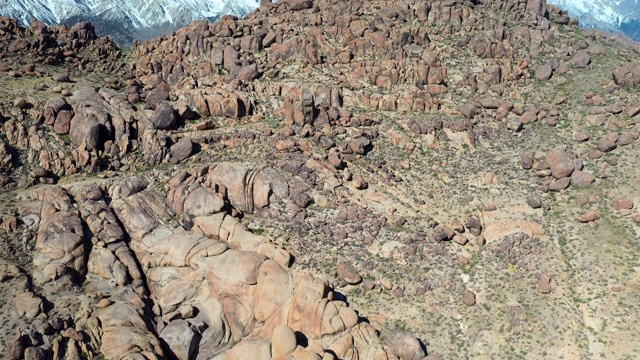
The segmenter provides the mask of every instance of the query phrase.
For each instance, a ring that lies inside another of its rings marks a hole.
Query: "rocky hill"
[[[226,16],[215,23],[200,21],[148,42],[135,42],[130,50],[120,50],[111,40],[98,37],[91,23],[48,27],[39,21],[25,28],[12,18],[0,18],[0,283],[0,351],[9,359],[407,359],[637,358],[638,302],[639,175],[640,51],[608,37],[582,31],[567,13],[540,0],[432,1],[390,1],[286,0],[266,3],[244,19]]]

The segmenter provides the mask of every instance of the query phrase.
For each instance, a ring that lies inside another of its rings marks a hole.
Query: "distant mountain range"
[[[258,7],[261,0],[99,0],[0,0],[0,15],[7,15],[18,19],[25,24],[30,24],[33,19],[42,20],[46,25],[63,24],[72,24],[80,20],[92,21],[99,35],[104,36],[108,35],[121,45],[128,46],[133,39],[147,40],[186,25],[195,20],[203,19],[214,21],[227,14],[243,17]]]
[[[582,27],[596,28],[608,31],[624,33],[636,41],[640,41],[640,0],[549,0],[548,3],[555,5],[568,11],[571,17],[579,18]]]
[[[17,18],[24,24],[29,24],[32,19],[39,19],[48,25],[59,24],[72,24],[79,20],[91,21],[100,36],[110,35],[120,45],[128,46],[133,39],[147,40],[166,33],[186,25],[194,20],[203,19],[215,21],[224,15],[230,14],[240,17],[244,17],[259,6],[260,0],[131,0],[124,1],[117,0],[0,0],[0,15],[7,15]],[[548,3],[558,6],[568,11],[571,17],[578,18],[582,26],[616,32],[622,32],[640,42],[640,0],[549,0]]]

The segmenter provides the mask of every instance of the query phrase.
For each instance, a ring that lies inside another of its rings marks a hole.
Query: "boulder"
[[[337,270],[338,276],[344,280],[347,284],[354,285],[359,284],[362,280],[361,276],[355,268],[350,263],[343,261],[339,261],[337,264]]]
[[[356,189],[361,190],[366,189],[368,186],[367,182],[361,174],[356,174],[353,178],[353,184]]]
[[[590,138],[590,136],[588,132],[584,130],[580,130],[574,134],[574,140],[577,142],[585,142],[589,140]]]
[[[68,74],[66,73],[55,73],[54,75],[53,73],[52,79],[57,82],[70,82],[71,80]]]
[[[547,294],[551,292],[551,284],[550,286],[551,279],[548,275],[544,274],[541,274],[538,280],[538,289],[540,293]]]
[[[100,134],[100,124],[94,116],[86,116],[81,113],[74,115],[70,122],[69,131],[70,137],[73,143],[78,147],[84,146],[88,151],[101,149],[102,145]]]
[[[530,196],[528,197],[527,198],[527,203],[530,207],[534,209],[538,209],[542,207],[542,205],[541,201],[538,197]]]
[[[522,168],[526,170],[530,170],[531,169],[533,165],[534,159],[533,155],[529,153],[522,153],[521,156],[521,164]]]
[[[613,150],[617,147],[615,142],[608,139],[602,139],[598,141],[596,145],[598,150],[604,153],[609,152]]]
[[[625,111],[625,115],[631,118],[635,117],[640,114],[640,105],[632,104],[627,107]]]
[[[40,228],[37,235],[33,260],[33,264],[39,271],[34,274],[34,280],[40,284],[66,276],[82,275],[86,273],[85,253],[86,247],[82,223],[76,211],[72,210],[57,211],[52,214],[42,214]],[[59,190],[51,189],[51,196],[67,196]],[[66,207],[72,207],[69,203],[64,202],[57,206]]]
[[[231,348],[222,358],[222,360],[236,360],[241,359],[264,360],[271,360],[271,346],[268,340],[260,338],[253,338],[251,339],[243,340]]]
[[[171,161],[174,164],[176,164],[192,155],[193,151],[193,144],[191,139],[185,137],[181,139],[176,143],[170,147]]]
[[[294,332],[288,325],[282,324],[276,327],[271,338],[272,345],[271,346],[272,355],[273,357],[289,355],[296,349],[297,345],[296,337]]]
[[[257,64],[253,64],[245,66],[244,66],[239,69],[238,73],[236,78],[244,82],[250,82],[258,78],[260,75]]]
[[[18,98],[15,99],[13,104],[15,108],[20,109],[24,109],[26,108],[28,104],[26,100],[23,98],[18,97]]]
[[[536,70],[535,73],[535,78],[541,81],[545,81],[550,79],[552,75],[553,71],[553,69],[550,64],[547,63],[547,64],[539,66]]]
[[[161,86],[148,92],[145,98],[146,102],[152,106],[152,107],[157,109],[158,105],[169,100],[170,96],[168,90],[164,87]]]
[[[529,1],[524,1],[526,4],[526,11],[536,15],[543,16],[547,13],[547,5],[546,0],[527,0]]]
[[[394,354],[395,354],[402,360],[422,360],[427,355],[422,346],[419,340],[409,333],[401,331],[396,331],[391,334],[387,340],[386,343]]]
[[[580,68],[584,68],[591,64],[591,58],[589,54],[584,51],[580,51],[573,57],[572,61],[575,66]]]
[[[614,197],[612,201],[612,206],[613,206],[615,210],[630,210],[634,208],[634,202],[632,198],[616,197]]]
[[[574,171],[571,176],[571,180],[574,185],[578,187],[585,187],[591,185],[596,181],[595,177],[591,174],[587,172],[583,171]]]
[[[598,220],[600,217],[600,213],[597,211],[592,209],[586,212],[579,216],[579,221],[582,223],[586,223]]]
[[[48,358],[48,352],[45,350],[41,348],[37,347],[27,347],[24,352],[24,360],[47,360]]]
[[[569,153],[565,148],[561,147],[557,147],[548,152],[546,159],[550,167],[552,174],[552,176],[558,179],[564,178],[569,176],[573,173],[574,169],[574,163],[572,158]]]
[[[464,304],[468,306],[472,306],[476,304],[476,294],[473,292],[469,290],[465,290],[462,295],[462,300]]]
[[[194,331],[192,326],[185,320],[180,319],[172,321],[166,326],[162,330],[159,335],[174,357],[179,360],[189,360],[194,358],[199,341],[199,336]]]
[[[24,292],[17,295],[14,299],[14,305],[19,316],[23,317],[27,320],[33,319],[41,313],[43,312],[44,308],[42,299],[36,296],[30,292]]]
[[[309,9],[313,7],[313,1],[311,0],[287,0],[286,3],[289,7],[289,10],[295,11]]]
[[[176,124],[178,120],[177,114],[173,107],[167,103],[164,102],[159,104],[154,112],[149,119],[155,128],[164,130],[172,128]]]
[[[471,119],[475,116],[476,112],[477,111],[475,106],[467,103],[460,106],[460,111],[466,118]]]
[[[571,178],[570,177],[566,177],[552,182],[549,186],[549,190],[552,191],[561,191],[566,189],[570,186],[571,182]]]

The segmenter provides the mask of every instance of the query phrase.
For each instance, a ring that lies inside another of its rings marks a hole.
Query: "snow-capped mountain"
[[[199,19],[215,20],[224,15],[231,14],[242,18],[259,6],[259,0],[101,0],[0,0],[0,15],[7,15],[18,19],[25,24],[30,24],[33,19],[41,20],[48,25],[59,24],[72,24],[79,20],[87,20],[93,22],[99,35],[110,35],[119,43],[125,45],[130,43],[132,39],[148,39],[170,31]]]
[[[548,3],[559,7],[568,11],[571,17],[579,18],[581,26],[597,28],[609,31],[621,32],[625,33],[635,40],[640,41],[640,0],[548,0]]]

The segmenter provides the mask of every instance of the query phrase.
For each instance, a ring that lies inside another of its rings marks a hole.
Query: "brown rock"
[[[260,74],[258,70],[257,64],[253,64],[245,66],[244,66],[240,68],[237,77],[237,79],[242,81],[244,82],[248,82],[252,81],[256,79],[260,76]]]
[[[603,124],[605,122],[606,118],[604,114],[591,114],[593,115],[588,115],[585,117],[585,121],[588,125],[595,126],[599,126]]]
[[[17,360],[22,359],[24,354],[25,348],[25,342],[21,334],[17,334],[17,335],[11,338],[7,339],[6,344],[6,350],[5,359],[10,360]]]
[[[272,343],[271,348],[272,355],[273,357],[289,355],[296,349],[297,345],[296,337],[294,332],[288,325],[282,324],[276,327],[271,338]]]
[[[635,140],[634,134],[626,133],[621,135],[620,135],[617,141],[617,145],[620,146],[625,146],[630,144],[634,142]]]
[[[361,190],[366,189],[368,186],[367,182],[366,182],[361,174],[356,174],[353,178],[353,184],[356,189]]]
[[[592,209],[583,214],[579,216],[579,221],[583,223],[586,223],[598,220],[600,217],[600,215],[598,211]]]
[[[584,130],[580,130],[582,131],[579,131],[574,134],[574,138],[576,142],[585,142],[589,140],[590,138],[590,136],[588,132]]]
[[[231,348],[225,355],[222,360],[250,359],[255,360],[271,360],[271,345],[268,340],[260,338],[253,338],[251,339],[247,339],[240,342]]]
[[[523,169],[527,170],[531,169],[533,165],[534,159],[533,155],[529,153],[522,153],[521,156],[521,165]]]
[[[562,178],[553,182],[549,185],[549,190],[552,191],[561,191],[567,189],[571,183],[571,178],[569,177],[565,177],[567,178]]]
[[[471,119],[475,116],[476,112],[476,107],[471,104],[464,104],[460,106],[460,111],[466,118]]]
[[[105,308],[113,304],[113,303],[110,299],[106,298],[101,299],[96,306],[98,308]]]
[[[88,117],[81,114],[77,114],[70,120],[69,134],[71,139],[75,145],[79,147],[84,145],[87,151],[97,149],[102,146],[100,135],[100,124],[94,116]]]
[[[587,152],[587,156],[588,158],[593,160],[595,159],[599,159],[603,156],[602,152],[596,149],[592,149]]]
[[[24,359],[27,360],[47,360],[48,356],[47,355],[47,351],[41,348],[37,347],[29,347],[25,349],[24,354]]]
[[[290,150],[294,148],[296,144],[294,140],[292,139],[287,139],[285,140],[279,140],[276,144],[276,149],[279,151],[285,151]]]
[[[552,150],[547,154],[546,159],[549,164],[550,168],[552,172],[552,176],[558,179],[564,178],[569,176],[573,173],[574,169],[574,164],[573,160],[570,155],[566,149],[562,147],[559,147]]]
[[[500,103],[497,99],[489,97],[485,97],[478,100],[478,102],[483,108],[488,109],[497,109],[500,107]]]
[[[419,340],[409,333],[398,331],[391,334],[391,336],[387,339],[386,343],[392,351],[395,354],[402,360],[422,360],[426,355]]]
[[[41,299],[30,292],[24,292],[14,297],[14,305],[19,316],[30,320],[34,318],[40,314],[43,310],[43,303],[42,299]]]
[[[551,278],[547,275],[543,274],[539,276],[538,283],[538,289],[540,293],[546,294],[550,293],[552,289],[551,288],[551,284],[550,286]]]
[[[628,117],[632,118],[640,114],[640,105],[629,105],[626,109],[625,113]]]
[[[633,199],[629,198],[615,197],[612,202],[612,206],[617,210],[622,210],[624,209],[629,210],[633,209],[634,205],[634,203]]]
[[[169,104],[165,103],[159,103],[155,111],[149,119],[154,126],[158,129],[166,130],[171,128],[177,123],[178,119],[176,111]]]
[[[159,87],[152,90],[147,93],[145,98],[146,102],[152,106],[153,108],[157,108],[158,105],[169,100],[170,97],[168,89],[165,87]]]
[[[464,304],[468,306],[472,306],[476,304],[476,294],[473,292],[469,290],[465,290],[462,295],[462,299]]]
[[[195,355],[198,346],[199,338],[195,333],[191,325],[185,320],[179,319],[170,322],[168,325],[163,328],[159,335],[161,339],[165,342],[177,360],[186,360],[193,359]]]
[[[549,63],[540,66],[536,69],[535,74],[535,78],[541,81],[545,81],[550,79],[552,75],[553,71],[553,69]]]
[[[539,198],[538,197],[530,196],[528,197],[527,198],[527,203],[531,208],[536,209],[541,208],[542,206],[542,204]]]
[[[520,118],[520,121],[524,124],[529,124],[537,121],[538,120],[538,116],[536,112],[530,111],[526,111],[525,114],[524,112]]]
[[[468,242],[468,238],[463,235],[459,234],[457,234],[453,237],[452,241],[458,244],[463,246],[467,244]]]
[[[581,187],[585,187],[590,185],[594,183],[595,181],[595,177],[591,174],[587,172],[583,171],[574,171],[572,175],[571,176],[572,183],[576,186]]]
[[[311,0],[287,0],[285,4],[288,4],[290,10],[295,11],[309,9],[313,7],[313,1]]]
[[[185,137],[179,140],[178,142],[171,146],[170,150],[171,156],[171,163],[176,164],[192,155],[193,151],[193,144],[191,139]]]
[[[66,73],[57,73],[52,76],[52,77],[54,81],[59,82],[70,82],[71,80],[68,74]]]
[[[18,108],[19,109],[24,109],[26,108],[28,104],[26,100],[23,98],[19,98],[21,97],[14,99],[14,107]]]
[[[370,291],[376,288],[376,284],[371,280],[368,279],[364,279],[363,281],[363,285],[366,290],[369,291]]]
[[[606,139],[602,139],[597,142],[597,149],[602,152],[604,153],[609,152],[615,149],[617,144],[613,141]]]
[[[575,66],[580,68],[584,68],[591,64],[591,58],[587,52],[581,51],[574,56],[572,61]]]
[[[359,284],[362,280],[361,276],[355,268],[350,263],[343,261],[339,261],[337,264],[337,273],[339,277],[343,279],[346,283],[351,285],[355,285]]]

